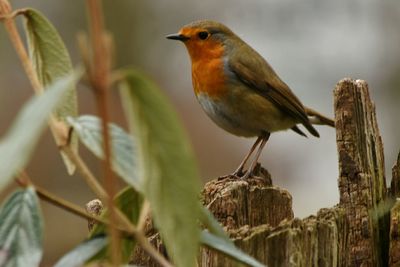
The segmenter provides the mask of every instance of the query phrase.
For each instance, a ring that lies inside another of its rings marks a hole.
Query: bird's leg
[[[248,160],[251,155],[259,144],[263,138],[263,136],[259,136],[253,145],[248,153],[242,161],[237,169],[231,174],[219,177],[218,180],[223,179],[231,177],[235,177],[239,179],[241,176],[242,175],[244,166]]]
[[[268,140],[270,136],[270,133],[266,133],[260,137],[261,139],[261,143],[256,153],[256,155],[247,172],[243,175],[242,179],[246,179],[251,175],[252,175],[259,158],[264,147]]]
[[[242,161],[239,166],[232,175],[234,176],[238,176],[238,178],[243,171],[244,166],[255,149],[263,138],[262,136],[259,136],[253,145],[248,153]]]

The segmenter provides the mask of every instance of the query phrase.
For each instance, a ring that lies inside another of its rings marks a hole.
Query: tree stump
[[[269,201],[256,202],[258,211],[249,210],[249,199],[254,190],[252,186],[243,185],[244,181],[226,181],[220,183],[213,181],[205,186],[205,203],[234,239],[235,244],[251,255],[270,266],[386,266],[388,249],[387,234],[389,229],[387,212],[383,213],[376,209],[385,201],[386,193],[382,142],[377,125],[374,105],[369,98],[368,87],[364,81],[345,79],[338,83],[334,91],[335,101],[335,114],[339,160],[339,181],[340,203],[332,209],[321,209],[316,216],[311,216],[303,220],[295,219],[291,220],[291,211],[287,211],[290,205],[282,206],[287,192],[283,190],[269,190],[265,188],[261,190],[265,195],[256,198]],[[220,259],[216,254],[203,248],[200,266],[234,266],[233,261]],[[253,214],[258,214],[256,218],[264,218],[254,223]],[[216,194],[214,188],[216,183],[218,183],[217,191],[222,193]],[[273,219],[264,214],[272,214]]]
[[[203,199],[203,203],[214,215],[221,224],[238,247],[254,256],[263,263],[268,256],[265,242],[265,238],[272,228],[277,226],[283,221],[289,221],[293,219],[292,202],[292,198],[288,191],[272,186],[271,178],[269,173],[258,165],[255,176],[244,180],[230,177],[220,180],[219,179],[208,182],[205,186],[202,193]],[[199,266],[207,267],[212,266],[238,266],[238,264],[225,256],[215,252],[207,248],[202,248],[200,252],[199,262]]]
[[[235,177],[213,180],[207,183],[202,191],[203,203],[214,215],[218,221],[228,229],[237,229],[246,226],[253,227],[265,224],[272,226],[276,226],[285,219],[293,219],[292,202],[292,198],[288,191],[272,186],[271,178],[269,173],[258,165],[255,171],[256,175],[245,180],[235,178]],[[270,203],[270,205],[265,205],[265,203]]]

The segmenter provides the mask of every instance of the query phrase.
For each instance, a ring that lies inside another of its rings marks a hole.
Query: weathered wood
[[[268,254],[265,245],[266,237],[270,233],[272,228],[279,225],[283,221],[290,221],[293,219],[292,202],[292,196],[285,190],[277,187],[273,187],[270,175],[266,170],[258,167],[256,176],[243,180],[235,178],[228,178],[221,180],[214,180],[207,183],[202,191],[203,203],[214,215],[223,226],[229,235],[235,242],[237,246],[241,248],[246,252],[256,257],[262,262],[266,262]],[[242,266],[226,257],[207,248],[202,248],[200,252],[199,261],[199,266],[207,267],[212,266]]]
[[[400,197],[400,152],[398,155],[397,161],[392,168],[392,175],[391,186],[389,192],[392,198]]]
[[[130,260],[129,264],[131,264],[135,266],[158,267],[163,267],[157,262],[147,253],[139,246],[136,246],[132,254],[131,260]],[[147,235],[149,241],[156,249],[158,251],[162,254],[167,258],[168,258],[168,256],[164,245],[163,244],[159,235],[159,233],[153,233],[155,234]]]
[[[387,251],[387,244],[380,242],[385,240],[384,234],[387,230],[386,219],[377,215],[377,207],[386,199],[386,188],[384,166],[383,147],[377,124],[374,105],[370,99],[366,82],[359,80],[344,79],[338,83],[334,91],[335,101],[335,117],[337,144],[339,159],[339,178],[340,206],[345,209],[349,226],[346,244],[348,248],[343,256],[345,260],[343,266],[384,266],[384,256]]]
[[[400,266],[400,200],[398,199],[400,196],[400,153],[399,153],[397,161],[392,168],[392,175],[391,186],[389,190],[390,195],[394,204],[390,212],[390,230],[389,241],[390,245],[389,250],[389,266],[395,267],[396,266]]]
[[[340,266],[345,266],[340,264],[339,250],[341,249],[345,238],[339,231],[339,229],[346,229],[347,226],[344,211],[340,208],[334,208],[332,209],[323,209],[315,216],[311,216],[302,220],[296,218],[292,220],[283,220],[279,226],[275,227],[265,224],[253,227],[244,226],[238,229],[232,229],[228,231],[236,246],[245,251],[270,267],[295,266],[315,267]],[[205,248],[202,254],[200,266],[220,266],[229,267],[238,266],[238,264],[232,260]]]
[[[391,210],[390,221],[390,238],[389,259],[389,266],[400,266],[400,200],[398,200]]]
[[[221,180],[214,180],[207,183],[204,188],[202,193],[203,199],[203,204],[211,211],[221,224],[230,229],[236,229],[246,225],[253,227],[264,224],[268,224],[272,226],[277,226],[283,219],[293,219],[292,202],[292,197],[286,190],[276,187],[272,187],[272,182],[269,173],[264,169],[258,168],[257,176],[245,180],[234,178],[228,178]]]
[[[274,228],[284,217],[281,213],[282,201],[276,197],[270,197],[277,192],[265,188],[261,190],[265,195],[257,198],[264,201],[256,201],[258,211],[249,211],[249,196],[255,189],[244,181],[212,181],[205,186],[205,202],[213,213],[226,228],[238,246],[269,266],[386,266],[388,243],[385,236],[388,232],[387,215],[376,208],[384,203],[386,196],[386,189],[384,169],[383,146],[377,125],[374,106],[369,97],[368,86],[364,81],[345,79],[338,83],[334,91],[335,99],[335,113],[339,162],[339,180],[340,202],[336,208],[321,210],[317,216],[311,216],[303,220],[296,219],[283,222]],[[206,249],[201,258],[203,267],[218,266],[234,266],[233,262],[217,255]],[[269,208],[276,220],[265,218],[257,223],[253,222],[253,213],[264,214]],[[283,190],[279,190],[278,196],[284,197]]]

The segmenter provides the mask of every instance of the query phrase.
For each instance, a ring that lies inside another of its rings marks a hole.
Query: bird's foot
[[[218,181],[224,180],[227,179],[233,179],[237,180],[241,178],[241,177],[237,175],[234,173],[226,175],[225,175],[218,177]]]
[[[242,169],[239,169],[237,170],[231,174],[226,175],[218,177],[218,180],[230,179],[234,179],[238,180],[241,179],[244,174]]]
[[[218,177],[218,181],[221,181],[227,179],[239,179],[241,178],[237,176],[232,174],[229,174]]]
[[[253,175],[253,171],[247,170],[246,173],[245,173],[240,177],[242,180],[246,180],[247,178],[255,176]]]
[[[253,167],[252,165],[242,176],[241,174],[241,179],[245,180],[246,179],[250,177],[259,177],[260,172],[261,168],[261,167],[260,163],[256,162]]]

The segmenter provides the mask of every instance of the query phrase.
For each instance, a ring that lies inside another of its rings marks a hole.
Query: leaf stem
[[[26,9],[18,9],[8,14],[4,15],[0,15],[0,21],[2,21],[6,19],[12,19],[17,16],[21,14],[24,14],[26,11]],[[7,11],[7,8],[6,9]]]

